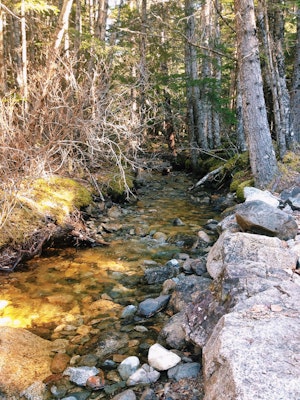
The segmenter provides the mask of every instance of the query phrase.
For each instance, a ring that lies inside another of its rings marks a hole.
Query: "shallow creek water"
[[[163,312],[147,320],[136,321],[135,325],[143,325],[148,330],[137,330],[120,320],[120,315],[125,305],[137,304],[148,297],[157,297],[161,289],[161,285],[147,285],[142,280],[144,268],[155,263],[162,265],[180,253],[190,253],[191,249],[186,249],[180,241],[173,243],[153,239],[153,232],[158,231],[172,237],[179,235],[195,235],[208,220],[216,215],[209,205],[202,204],[188,190],[192,183],[190,177],[183,174],[172,173],[166,176],[153,175],[147,185],[142,186],[137,193],[138,199],[135,203],[122,206],[115,220],[107,222],[120,225],[116,232],[107,233],[104,239],[110,242],[109,246],[84,249],[49,250],[46,254],[29,262],[24,268],[10,274],[0,273],[0,325],[26,328],[43,337],[52,340],[59,338],[69,339],[69,354],[85,354],[102,341],[104,347],[107,337],[116,336],[122,343],[121,336],[127,335],[123,347],[116,350],[120,354],[139,356],[144,345],[150,345],[155,342],[159,330],[167,317]],[[174,218],[179,218],[184,222],[184,226],[173,226]],[[96,225],[101,223],[101,219],[92,223]],[[111,356],[108,349],[107,357]]]

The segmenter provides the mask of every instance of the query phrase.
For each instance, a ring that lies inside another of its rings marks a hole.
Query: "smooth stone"
[[[126,381],[127,386],[133,386],[139,384],[148,384],[156,382],[159,378],[160,377],[160,373],[153,368],[147,364],[142,364],[144,365],[140,368],[133,374],[128,378],[127,383]]]
[[[276,207],[276,208],[279,206],[280,202],[277,198],[268,191],[266,190],[263,191],[254,187],[245,187],[244,190],[244,194],[245,200],[246,202],[250,201],[259,200],[264,202],[271,206]]]
[[[133,390],[129,389],[125,391],[121,393],[120,393],[112,398],[112,400],[136,400],[136,396]]]
[[[128,318],[133,317],[137,310],[137,307],[134,305],[129,305],[125,307],[122,312],[120,318],[124,319]]]
[[[149,318],[150,317],[161,310],[166,306],[169,301],[170,297],[169,295],[162,295],[158,297],[153,299],[154,298],[149,298],[140,303],[139,306],[138,311],[139,315]]]
[[[173,379],[177,381],[181,379],[192,378],[196,378],[201,368],[200,363],[194,362],[190,363],[188,363],[176,365],[176,366],[168,370],[167,374],[169,379]]]
[[[178,364],[181,360],[181,359],[178,355],[171,351],[166,349],[162,346],[160,344],[156,343],[150,347],[148,354],[148,361],[150,366],[160,371],[164,371],[169,369],[173,367]]]
[[[67,354],[63,353],[57,353],[52,360],[50,368],[52,373],[55,374],[62,373],[67,367],[70,361],[70,357]]]
[[[134,356],[129,356],[131,357],[128,357],[124,360],[121,363],[118,367],[118,371],[120,375],[123,380],[127,380],[140,366],[140,361],[138,357]]]
[[[85,400],[90,396],[90,392],[86,391],[82,391],[80,392],[76,392],[72,393],[66,397],[65,397],[60,400]]]
[[[80,386],[85,386],[86,383],[88,379],[89,378],[98,374],[100,370],[95,367],[91,367],[83,366],[81,367],[70,367],[65,370],[63,374],[69,376],[70,381],[71,381],[75,383]]]

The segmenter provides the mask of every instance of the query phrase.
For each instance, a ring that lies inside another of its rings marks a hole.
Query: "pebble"
[[[195,362],[190,363],[180,364],[172,368],[167,371],[168,378],[171,379],[178,381],[181,379],[188,378],[196,378],[199,372],[201,367],[199,363]]]
[[[70,357],[67,354],[63,353],[57,353],[52,360],[50,368],[51,372],[54,374],[62,373],[67,367],[70,361]]]
[[[127,386],[134,386],[140,384],[148,384],[156,382],[159,378],[160,377],[160,373],[153,368],[147,364],[143,364],[141,368],[140,368],[130,376],[126,382]]]
[[[169,295],[162,295],[158,297],[153,299],[154,298],[149,298],[145,300],[139,304],[138,313],[141,316],[148,318],[150,317],[165,307],[169,301],[170,297]]]
[[[112,400],[136,400],[136,396],[133,390],[129,389],[113,397]]]
[[[137,307],[133,305],[130,305],[126,306],[122,312],[121,316],[119,317],[123,319],[124,319],[128,318],[133,317],[137,310]]]
[[[133,373],[137,371],[137,370],[140,366],[140,361],[138,357],[134,356],[129,356],[131,357],[128,357],[124,360],[121,363],[118,368],[118,371],[120,375],[123,380],[127,380]]]
[[[80,386],[85,386],[86,382],[89,377],[97,375],[99,373],[99,369],[95,367],[81,366],[83,367],[70,367],[65,370],[63,374],[69,376],[70,381],[74,382],[75,383]]]
[[[85,400],[90,396],[90,392],[86,391],[81,391],[83,392],[75,392],[70,394],[66,397],[65,397],[60,400]]]
[[[104,376],[102,371],[100,371],[100,372],[98,375],[89,377],[86,382],[86,385],[87,387],[92,389],[93,390],[98,390],[104,388],[105,383]]]
[[[149,348],[148,357],[148,361],[150,365],[151,366],[156,369],[160,371],[164,371],[169,369],[173,367],[178,364],[181,360],[181,358],[176,354],[171,351],[166,349],[162,346],[160,344],[156,343]]]

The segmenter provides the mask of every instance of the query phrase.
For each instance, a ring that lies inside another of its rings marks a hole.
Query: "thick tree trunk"
[[[254,6],[253,0],[235,0],[237,43],[237,52],[240,71],[241,84],[243,104],[243,113],[244,127],[248,143],[251,168],[255,181],[256,186],[261,188],[265,187],[272,182],[278,173],[276,158],[272,143],[270,131],[267,118],[266,108],[263,91],[263,87],[260,64],[258,42],[256,34],[256,30]]]
[[[297,36],[295,48],[294,68],[293,75],[292,85],[291,98],[291,108],[292,112],[291,112],[294,130],[294,136],[296,141],[300,144],[300,6],[297,11]]]
[[[267,79],[272,95],[272,105],[274,121],[274,128],[280,157],[282,159],[288,147],[292,147],[292,130],[290,114],[290,99],[286,84],[285,65],[283,50],[284,28],[284,21],[283,16],[278,4],[273,3],[273,9],[267,10],[266,0],[260,0],[259,3],[258,23],[260,28],[266,59],[267,69],[266,67]],[[272,27],[269,21],[273,21]]]

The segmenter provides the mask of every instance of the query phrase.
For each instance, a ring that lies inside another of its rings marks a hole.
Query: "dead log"
[[[198,187],[205,183],[205,182],[210,180],[212,179],[221,172],[224,168],[225,167],[221,166],[216,169],[212,171],[207,174],[202,178],[194,185],[190,188],[189,189],[190,191],[193,190]]]

